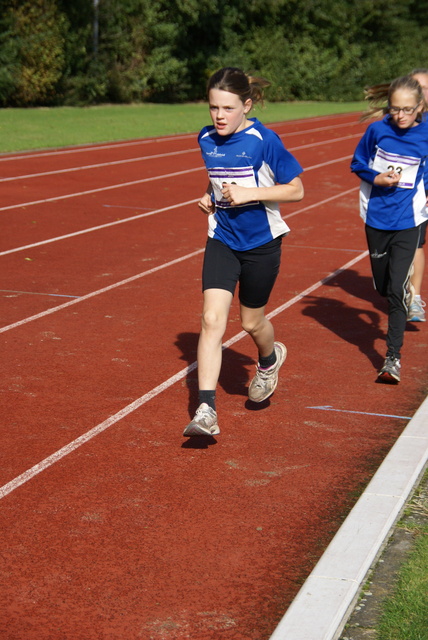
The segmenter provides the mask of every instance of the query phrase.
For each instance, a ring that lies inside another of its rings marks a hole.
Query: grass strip
[[[103,142],[189,133],[196,133],[205,125],[210,123],[207,102],[183,104],[154,104],[150,103],[126,105],[105,105],[89,107],[70,107],[15,109],[0,109],[0,153],[59,147]],[[363,111],[365,106],[363,102],[341,103],[307,102],[267,103],[263,108],[257,107],[250,114],[257,117],[264,123],[268,123],[319,116],[353,112],[359,113]]]
[[[414,550],[408,560],[400,570],[399,579],[395,590],[392,596],[388,598],[384,604],[383,614],[378,629],[378,640],[404,639],[409,640],[428,640],[428,527],[426,533],[418,537]]]
[[[415,537],[414,547],[406,560],[401,567],[398,576],[397,583],[382,605],[382,613],[377,629],[376,640],[428,640],[428,501],[427,496],[426,491],[416,495],[411,502],[410,509],[413,519],[406,517],[398,526],[403,527]]]

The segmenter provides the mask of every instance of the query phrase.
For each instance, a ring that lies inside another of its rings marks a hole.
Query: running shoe
[[[426,321],[424,308],[426,305],[426,303],[420,299],[415,298],[411,304],[409,305],[408,310],[407,320],[413,322],[422,322]]]
[[[259,403],[271,396],[277,387],[279,370],[286,358],[287,352],[285,345],[279,342],[275,342],[274,347],[277,359],[274,365],[273,365],[267,369],[261,369],[258,363],[256,370],[256,374],[249,386],[248,392],[248,396],[251,401]]]
[[[217,414],[207,403],[202,403],[197,410],[193,419],[186,427],[182,436],[219,435],[220,431],[217,421]]]
[[[400,374],[401,364],[399,359],[392,355],[386,357],[384,364],[378,374],[378,379],[384,382],[396,384],[400,382]]]

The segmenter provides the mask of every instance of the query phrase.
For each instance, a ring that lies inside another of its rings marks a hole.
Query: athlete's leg
[[[271,355],[274,349],[274,331],[272,323],[265,317],[265,307],[255,309],[246,307],[241,302],[240,307],[241,322],[243,329],[249,334],[255,343],[258,349],[259,355],[263,357],[267,357]]]
[[[390,276],[389,269],[390,250],[389,246],[392,236],[392,232],[388,231],[380,230],[374,228],[366,225],[365,229],[369,252],[374,284],[375,288],[381,296],[387,297]]]
[[[221,289],[206,289],[204,292],[204,297],[202,317],[202,325],[199,339],[197,356],[198,362],[198,378],[199,390],[215,390],[220,373],[222,358],[222,340],[226,329],[229,312],[233,297],[231,292]]]
[[[415,291],[415,295],[421,295],[421,290],[425,267],[425,259],[424,246],[426,239],[426,234],[427,222],[424,222],[420,227],[420,239],[418,244],[418,248],[415,255],[414,265],[414,269],[413,273],[411,277],[411,281],[414,287]]]
[[[421,295],[421,290],[425,267],[425,256],[423,248],[418,248],[415,255],[414,263],[414,271],[412,275],[411,280],[415,290],[415,295]]]
[[[389,266],[388,305],[389,304],[388,318],[387,347],[387,353],[399,358],[402,345],[407,318],[407,307],[405,303],[406,297],[406,286],[417,247],[419,236],[419,230],[418,227],[395,232],[395,237],[390,246],[391,251],[390,255]]]
[[[264,316],[264,307],[255,309],[249,308],[241,304],[241,315],[242,325],[252,338],[258,349],[258,363],[256,369],[256,373],[248,388],[248,396],[251,401],[259,403],[262,402],[271,396],[277,387],[279,370],[284,362],[287,354],[287,350],[284,344],[274,341],[274,330],[272,325],[268,319]]]

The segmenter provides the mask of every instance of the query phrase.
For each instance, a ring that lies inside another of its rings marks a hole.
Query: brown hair
[[[224,67],[213,74],[210,78],[207,85],[207,94],[212,89],[220,89],[238,95],[243,104],[249,99],[252,99],[253,104],[259,103],[263,103],[264,93],[264,88],[270,85],[270,82],[263,78],[248,75],[240,69],[235,67]]]
[[[423,102],[425,111],[426,107],[423,92],[419,83],[411,74],[409,75],[400,77],[389,83],[374,85],[365,89],[365,98],[369,103],[369,108],[360,119],[364,121],[370,118],[382,117],[389,112],[390,100],[394,92],[399,89],[408,89],[414,93],[418,103]],[[418,114],[417,120],[421,121],[421,114]]]

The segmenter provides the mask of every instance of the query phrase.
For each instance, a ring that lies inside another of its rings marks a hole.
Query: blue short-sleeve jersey
[[[389,114],[381,120],[370,124],[356,148],[351,164],[351,170],[361,178],[360,197],[360,215],[368,225],[381,230],[400,230],[415,227],[427,220],[426,195],[428,188],[428,123],[424,121],[407,129],[401,129],[395,125]],[[392,170],[402,175],[398,186],[388,187],[380,187],[373,183],[377,174]]]
[[[291,153],[286,150],[278,135],[266,127],[256,119],[252,119],[252,126],[228,136],[219,136],[213,126],[204,127],[197,138],[212,187],[212,197],[215,204],[215,213],[208,217],[208,235],[223,242],[234,250],[243,251],[255,248],[289,232],[289,228],[281,217],[278,203],[257,201],[238,206],[233,206],[222,198],[221,190],[223,182],[235,183],[245,187],[268,187],[277,184],[287,184],[302,173],[303,169]]]

